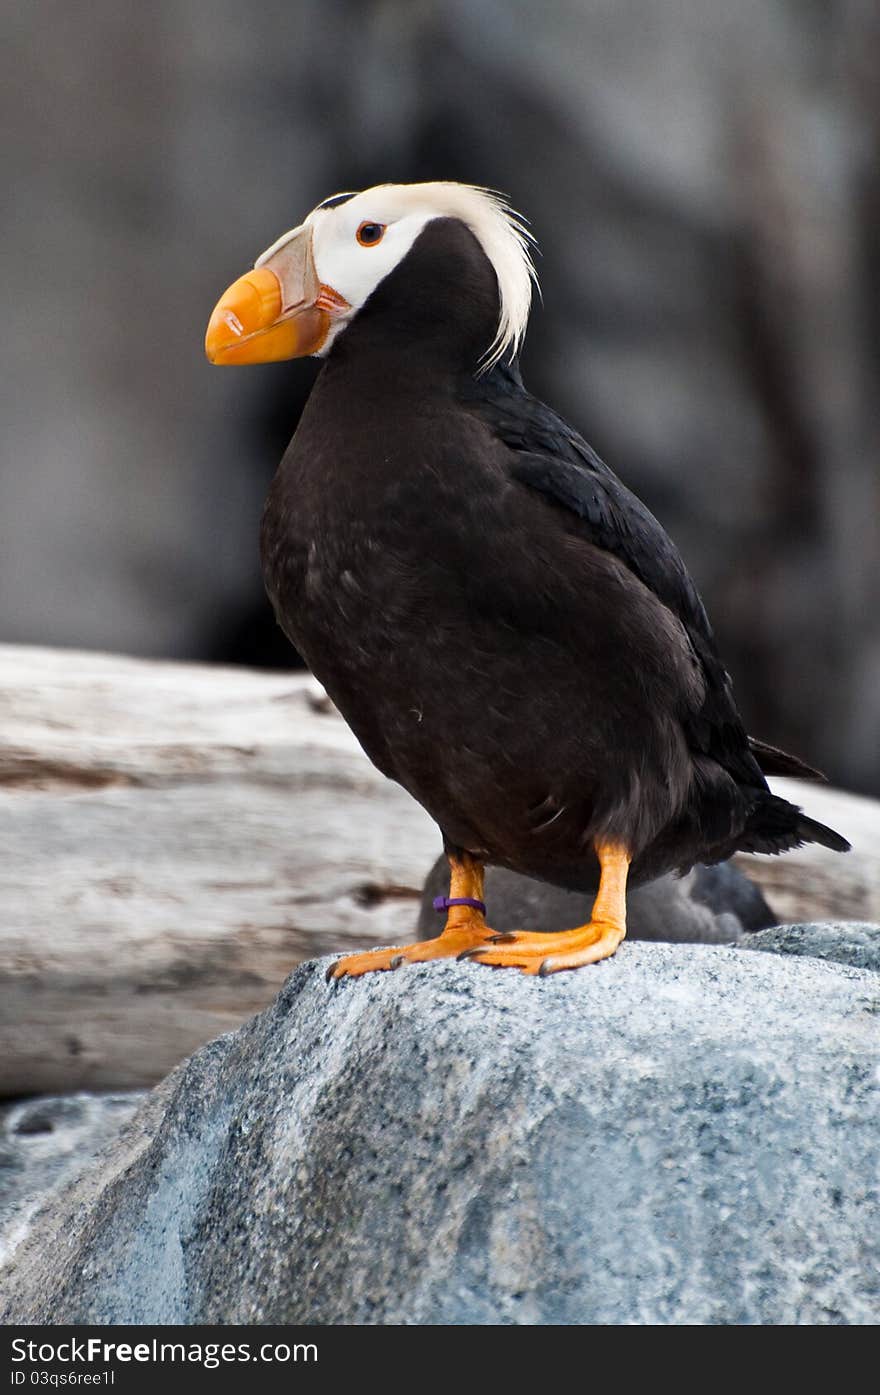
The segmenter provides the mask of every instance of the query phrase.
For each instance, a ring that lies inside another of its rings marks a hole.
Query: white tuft
[[[537,276],[532,257],[536,242],[523,217],[512,208],[503,194],[490,189],[448,181],[385,187],[396,188],[419,204],[425,203],[434,208],[438,217],[454,217],[465,223],[480,243],[496,274],[499,289],[500,309],[497,332],[482,361],[481,369],[486,372],[504,357],[511,359],[518,353],[526,333],[531,305],[533,286],[537,286]]]

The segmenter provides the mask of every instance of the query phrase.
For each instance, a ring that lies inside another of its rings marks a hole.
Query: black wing
[[[762,789],[767,787],[733,699],[731,680],[720,659],[711,626],[698,593],[674,544],[646,506],[629,491],[581,436],[559,416],[525,391],[516,365],[496,368],[473,384],[473,406],[497,436],[514,452],[511,473],[519,482],[547,496],[582,520],[586,537],[597,546],[616,555],[653,592],[682,623],[705,676],[705,696],[701,709],[684,724],[692,748],[714,758],[740,782]]]

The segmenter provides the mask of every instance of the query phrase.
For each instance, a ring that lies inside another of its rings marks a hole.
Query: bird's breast
[[[418,625],[427,602],[420,557],[430,510],[424,505],[431,488],[411,459],[403,459],[388,446],[361,440],[356,450],[344,437],[312,453],[301,449],[290,451],[273,483],[264,513],[261,546],[265,584],[281,625],[320,679],[332,682],[335,668],[349,674],[391,662],[396,645]]]

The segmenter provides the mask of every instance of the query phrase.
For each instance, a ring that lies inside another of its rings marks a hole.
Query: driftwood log
[[[295,963],[324,953],[414,938],[422,882],[439,850],[438,830],[406,793],[377,773],[311,677],[149,661],[70,651],[0,645],[0,1094],[150,1085],[193,1049],[268,1004]],[[880,919],[880,804],[830,789],[779,781],[779,788],[851,838],[855,851],[847,858],[808,848],[782,859],[744,858],[739,861],[760,884],[781,920]]]

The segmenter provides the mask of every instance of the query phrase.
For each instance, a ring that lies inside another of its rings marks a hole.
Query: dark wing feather
[[[591,543],[615,554],[674,613],[684,627],[705,676],[705,698],[699,711],[686,720],[685,729],[692,748],[718,761],[739,783],[766,790],[765,779],[753,754],[733,698],[731,680],[720,659],[709,620],[696,589],[674,544],[647,508],[622,483],[580,435],[549,408],[526,392],[515,366],[497,368],[474,384],[473,405],[492,430],[514,453],[510,473],[520,483],[545,495],[580,519]]]

